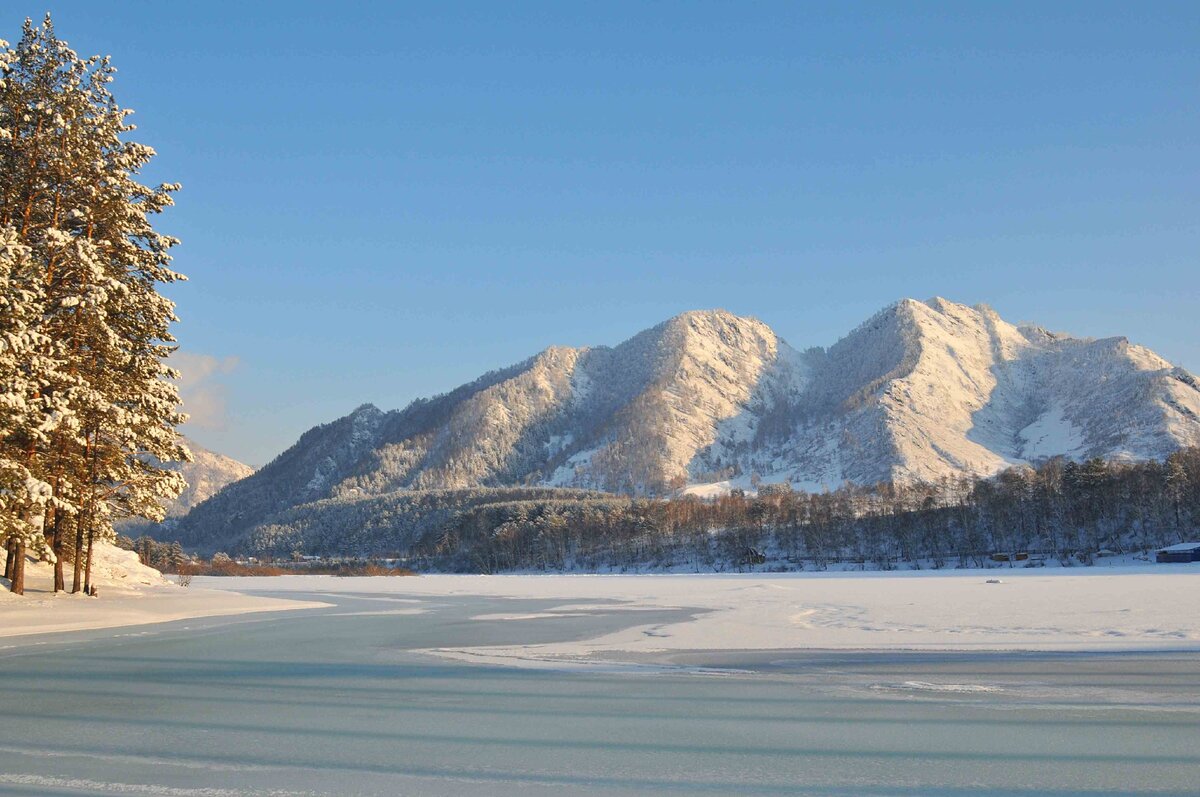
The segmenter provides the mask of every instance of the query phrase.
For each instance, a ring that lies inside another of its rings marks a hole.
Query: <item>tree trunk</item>
[[[82,585],[85,518],[81,516],[76,520],[76,529],[73,568],[73,583],[71,591],[73,594],[80,592]]]
[[[63,556],[62,512],[56,510],[51,541],[51,546],[55,556],[54,573],[54,593],[65,591],[65,584]]]
[[[9,539],[6,543],[6,561],[5,565],[4,578],[11,581],[13,577],[14,573],[16,557],[16,539]]]
[[[93,587],[91,578],[94,546],[94,530],[89,526],[87,540],[87,548],[84,593],[91,596]]]
[[[20,595],[24,595],[25,577],[25,548],[24,544],[18,542],[16,549],[16,557],[11,584],[11,592]]]

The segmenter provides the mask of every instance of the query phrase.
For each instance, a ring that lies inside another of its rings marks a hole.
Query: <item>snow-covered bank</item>
[[[578,666],[589,661],[612,661],[685,651],[734,650],[806,650],[1143,651],[1200,650],[1200,566],[1149,565],[1129,568],[1049,571],[1037,569],[757,575],[567,576],[475,576],[435,575],[416,578],[338,578],[314,576],[204,580],[204,586],[289,592],[377,592],[417,599],[479,596],[497,599],[497,610],[477,618],[486,622],[560,618],[595,610],[639,611],[668,608],[695,609],[697,614],[688,621],[634,627],[594,639],[537,645],[438,649],[432,653],[459,660],[536,667]],[[511,598],[562,601],[532,613],[501,603]]]
[[[224,590],[183,588],[162,576],[158,571],[140,564],[136,554],[101,543],[96,550],[92,581],[97,585],[98,598],[53,592],[53,570],[50,564],[28,562],[26,572],[26,594],[22,597],[0,590],[0,637],[143,625],[185,619],[320,607],[326,604],[278,598],[255,597]]]

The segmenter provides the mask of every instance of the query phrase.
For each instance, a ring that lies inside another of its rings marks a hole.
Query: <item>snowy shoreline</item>
[[[324,607],[329,604],[300,600],[252,596],[224,590],[184,588],[163,577],[157,570],[139,564],[136,554],[105,544],[97,545],[94,578],[100,596],[93,598],[81,594],[52,593],[52,567],[46,563],[27,563],[26,594],[22,597],[0,590],[0,638],[35,636],[65,632],[132,627],[182,620]]]
[[[35,636],[65,632],[133,627],[183,620],[327,607],[324,603],[284,599],[264,598],[220,590],[184,589],[170,584],[138,591],[138,593],[106,597],[90,598],[80,595],[32,595],[22,599],[0,601],[0,638]]]

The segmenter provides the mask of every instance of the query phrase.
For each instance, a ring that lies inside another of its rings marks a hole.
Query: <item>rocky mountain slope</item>
[[[932,480],[966,473],[982,474],[1060,454],[1079,459],[1096,456],[1138,459],[1164,456],[1180,446],[1200,444],[1200,385],[1193,376],[1123,338],[1083,339],[1007,323],[986,306],[969,307],[937,298],[924,302],[903,300],[882,310],[829,349],[794,350],[762,322],[721,311],[686,312],[613,348],[550,348],[529,360],[400,411],[384,412],[370,405],[304,434],[295,445],[257,473],[226,488],[179,522],[184,537],[231,540],[286,510],[318,500],[352,502],[397,491],[511,487],[522,485],[574,487],[630,494],[658,494],[681,488],[703,493],[761,482],[788,482],[809,490],[885,480]]]

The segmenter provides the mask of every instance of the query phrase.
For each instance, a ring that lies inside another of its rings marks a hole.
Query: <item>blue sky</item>
[[[763,319],[796,346],[828,345],[886,303],[905,296],[991,303],[1005,318],[1092,336],[1124,335],[1195,371],[1200,369],[1200,100],[1200,5],[1193,3],[859,4],[748,3],[309,3],[8,3],[0,36],[16,39],[21,17],[53,11],[59,34],[82,53],[110,53],[118,69],[117,99],[136,110],[137,139],[159,150],[150,178],[178,181],[185,187],[160,227],[184,239],[175,262],[192,280],[171,291],[183,320],[178,329],[196,422],[186,430],[202,444],[261,466],[308,428],[369,401],[393,409],[555,344],[615,343],[684,309],[719,307]]]

